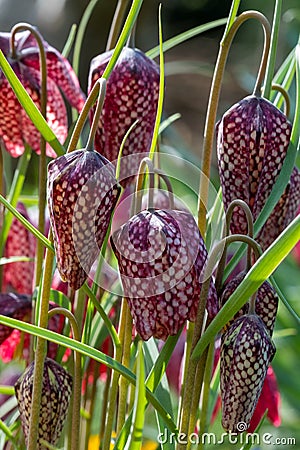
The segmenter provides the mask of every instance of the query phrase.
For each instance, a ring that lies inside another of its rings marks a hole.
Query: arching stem
[[[107,39],[106,51],[108,51],[114,48],[116,44],[123,22],[128,7],[129,1],[130,0],[118,0],[111,26],[109,34],[108,41]]]
[[[284,99],[285,105],[284,110],[284,114],[288,117],[290,113],[290,98],[288,93],[281,85],[277,84],[272,84],[272,90],[276,90],[276,91],[280,92]]]
[[[98,129],[99,121],[103,106],[104,100],[105,100],[106,86],[106,80],[103,78],[101,78],[96,81],[96,84],[99,84],[99,92],[97,104],[93,120],[85,150],[89,151],[93,151],[94,149],[94,141],[97,129]]]
[[[231,44],[236,33],[240,26],[247,20],[252,18],[258,20],[264,28],[264,45],[263,54],[254,90],[255,94],[260,95],[261,87],[265,72],[270,42],[270,25],[264,15],[256,11],[248,11],[243,13],[237,18],[220,44],[220,48],[214,72],[210,94],[205,126],[204,135],[202,159],[202,175],[200,181],[198,216],[198,223],[201,234],[205,237],[206,225],[206,210],[208,198],[208,190],[210,174],[210,169],[214,135],[215,124],[223,76],[224,71],[227,58]]]

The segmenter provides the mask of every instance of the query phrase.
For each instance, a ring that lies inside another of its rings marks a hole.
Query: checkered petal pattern
[[[50,444],[55,445],[60,437],[67,413],[71,395],[72,387],[72,377],[55,361],[47,357],[45,360],[42,385],[42,390],[38,433],[37,449],[41,449],[45,448],[41,441],[44,440]],[[30,419],[30,415],[32,404],[34,361],[27,368],[23,375],[19,379],[15,385],[15,389],[26,445],[28,440]]]
[[[176,334],[184,324],[187,319],[193,321],[197,311],[202,282],[203,271],[207,257],[207,253],[204,243],[194,219],[190,213],[172,210],[144,210],[133,217],[118,230],[113,233],[111,240],[113,250],[117,257],[124,291],[124,295],[127,299],[136,328],[143,340],[147,340],[152,336],[164,340],[170,335]],[[207,307],[210,316],[213,317],[218,312],[218,301],[214,285],[211,283]]]
[[[248,96],[230,108],[223,116],[217,127],[217,144],[218,162],[225,210],[234,199],[242,199],[248,204],[252,212],[254,220],[257,218],[265,203],[280,172],[289,145],[291,130],[291,125],[284,114],[266,99],[254,96]],[[236,208],[231,221],[231,232],[236,233],[244,233],[248,230],[245,214],[240,208]]]
[[[13,289],[20,294],[27,294],[31,295],[33,291],[34,267],[34,261],[17,262],[6,264],[3,270],[3,290]],[[8,258],[15,256],[20,256],[34,258],[35,256],[35,250],[36,244],[34,236],[14,217],[11,225],[5,247],[4,256]],[[28,220],[31,221],[24,205],[19,202],[16,209]]]
[[[289,182],[282,196],[257,237],[257,240],[264,250],[271,245],[271,244],[296,216],[298,208],[300,207],[300,173],[299,169],[295,167],[292,172]]]
[[[95,151],[78,150],[60,157],[50,162],[48,168],[48,201],[50,217],[50,222],[52,227],[57,260],[57,266],[63,281],[67,281],[73,289],[79,289],[86,279],[93,263],[99,253],[109,225],[111,214],[116,204],[120,191],[115,178],[113,168],[108,160]]]
[[[137,173],[140,161],[150,149],[151,140],[155,121],[157,107],[159,87],[159,66],[139,50],[125,47],[122,51],[118,61],[107,83],[106,96],[103,109],[95,139],[95,149],[112,162],[117,159],[121,143],[130,126],[137,120],[139,121],[130,134],[124,146],[122,156],[128,156],[122,160],[120,178],[121,182],[124,186],[133,180],[132,176]],[[112,51],[96,56],[91,63],[89,77],[89,92],[98,78],[102,75],[112,54]],[[91,115],[91,121],[94,115],[94,109]],[[134,158],[127,157],[134,154]]]
[[[222,336],[221,344],[220,375],[220,380],[222,407],[222,425],[226,431],[238,433],[248,429],[266,377],[268,367],[275,353],[275,347],[265,326],[262,320],[259,316],[250,314],[242,316],[236,319],[233,323]]]
[[[271,337],[273,332],[278,306],[278,297],[275,289],[271,286],[269,282],[265,281],[260,287],[257,292],[255,306],[255,310],[257,315],[261,318],[265,325]],[[233,279],[226,284],[219,299],[222,307],[242,281],[246,274],[245,272],[242,272]],[[248,313],[249,309],[249,303],[247,302],[238,312],[234,317],[233,320],[243,315]]]
[[[68,128],[66,107],[60,91],[62,91],[72,106],[79,111],[82,109],[85,99],[76,76],[68,61],[55,49],[44,42],[47,64],[47,121],[61,143],[67,138]],[[4,75],[0,70],[0,138],[8,152],[14,157],[20,156],[24,151],[24,142],[27,142],[39,154],[40,148],[40,135],[17,100],[14,93]],[[9,54],[9,45],[10,33],[0,33],[0,46],[15,73],[36,105],[40,110],[40,87],[39,54],[36,42],[29,32],[21,32],[16,34],[16,47],[17,59],[12,59]],[[57,156],[51,147],[47,145],[47,155],[51,157]]]

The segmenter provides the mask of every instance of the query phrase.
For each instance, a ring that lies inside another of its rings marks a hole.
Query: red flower
[[[71,105],[80,111],[83,106],[85,98],[80,88],[79,83],[73,70],[68,61],[54,48],[50,46],[47,42],[43,41],[46,53],[47,67],[47,122],[62,143],[67,137],[68,129],[66,108],[60,90],[61,90]],[[20,156],[24,151],[24,142],[28,143],[36,153],[40,151],[40,135],[35,127],[19,103],[4,74],[0,70],[0,139],[9,153],[14,157]],[[15,37],[16,57],[11,58],[9,42],[11,33],[0,33],[0,47],[15,73],[36,105],[40,110],[40,77],[39,50],[35,39],[29,31],[17,33]],[[47,156],[56,156],[50,145],[47,145]]]
[[[13,289],[20,294],[27,294],[31,295],[33,290],[34,266],[34,262],[28,261],[20,262],[9,263],[4,266],[4,284],[3,289],[6,290]],[[22,256],[31,258],[35,258],[35,237],[21,224],[19,220],[14,217],[11,226],[6,243],[4,255],[7,258],[18,256]],[[27,220],[30,220],[24,205],[18,202],[17,209]]]

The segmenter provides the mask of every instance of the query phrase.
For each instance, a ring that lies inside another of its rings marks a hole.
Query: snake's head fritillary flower
[[[17,261],[5,265],[3,272],[4,277],[3,282],[3,289],[8,291],[12,289],[20,294],[27,294],[31,295],[33,291],[34,267],[34,261]],[[5,247],[4,254],[5,258],[18,257],[23,257],[34,258],[36,244],[34,236],[24,227],[18,219],[14,217],[10,228]],[[30,218],[25,207],[22,203],[19,202],[16,209],[30,222]]]
[[[134,216],[118,230],[113,233],[111,240],[113,249],[118,261],[124,293],[129,305],[136,329],[142,339],[147,340],[152,336],[165,340],[168,336],[176,334],[184,324],[186,320],[195,320],[203,278],[203,271],[207,257],[207,252],[205,245],[192,215],[186,212],[173,210],[144,210]],[[214,316],[218,310],[218,302],[214,284],[211,282],[207,306],[209,316]]]
[[[217,127],[217,141],[218,163],[225,210],[233,200],[238,199],[244,200],[251,209],[255,221],[266,201],[279,174],[289,145],[291,130],[291,125],[284,114],[266,99],[252,95],[245,98],[230,108],[223,116]],[[236,233],[244,233],[248,230],[245,214],[240,208],[236,208],[231,221],[231,232]]]
[[[26,295],[17,294],[11,293],[4,294],[0,292],[0,314],[14,319],[23,320],[31,314],[31,297]],[[0,345],[8,338],[13,331],[13,328],[0,324]]]
[[[52,359],[46,357],[44,365],[40,411],[39,420],[37,449],[41,449],[45,448],[41,441],[43,440],[52,445],[56,444],[61,434],[67,413],[72,389],[72,378],[65,369]],[[31,409],[32,405],[33,378],[34,370],[34,361],[27,368],[15,385],[15,389],[26,445],[28,439]]]
[[[104,105],[95,139],[95,149],[111,161],[117,160],[118,155],[123,138],[132,124],[137,120],[139,121],[126,140],[122,154],[120,179],[123,185],[128,184],[133,179],[132,175],[136,174],[141,160],[150,149],[157,108],[159,85],[159,67],[141,51],[136,48],[124,47],[117,63],[108,80]],[[95,57],[91,63],[89,77],[89,91],[103,73],[112,54],[112,50]],[[127,157],[133,154],[137,157]]]
[[[220,380],[222,407],[222,425],[226,431],[238,433],[243,431],[247,431],[261,392],[269,364],[275,353],[275,347],[265,326],[261,318],[253,314],[238,317],[222,336],[221,346],[220,373]]]
[[[278,306],[278,296],[275,290],[268,281],[265,281],[259,288],[256,295],[255,307],[255,311],[257,315],[261,318],[265,325],[271,337],[273,332]],[[223,290],[220,299],[220,303],[222,307],[225,303],[233,293],[238,286],[242,281],[246,274],[245,272],[241,272],[226,284]],[[247,302],[238,312],[233,319],[233,320],[243,315],[248,313],[249,309],[249,302]]]
[[[45,41],[43,41],[46,54],[47,70],[47,121],[59,140],[63,143],[68,133],[67,113],[61,90],[71,106],[80,111],[86,98],[80,88],[78,80],[69,62],[54,48]],[[24,153],[24,142],[28,143],[38,154],[40,150],[40,134],[22,108],[2,71],[0,71],[0,138],[7,151],[15,158]],[[40,75],[39,52],[37,43],[29,31],[16,33],[15,42],[16,56],[12,57],[9,43],[12,33],[0,33],[0,47],[20,81],[36,105],[40,110]],[[48,156],[57,156],[48,144],[47,151]]]
[[[280,394],[278,388],[275,374],[271,366],[269,366],[266,377],[264,381],[263,388],[256,407],[248,429],[248,433],[253,433],[256,429],[265,413],[268,409],[267,417],[274,426],[277,427],[281,425],[281,420],[279,412],[280,400]]]
[[[257,237],[257,240],[264,250],[272,243],[297,215],[297,211],[300,205],[300,173],[299,169],[295,167],[292,172],[289,182],[283,194]]]
[[[87,278],[89,272],[100,250],[109,226],[111,215],[119,196],[120,190],[114,175],[114,169],[107,159],[95,151],[79,150],[62,156],[50,162],[48,168],[48,198],[50,221],[52,227],[57,260],[57,266],[63,281],[67,281],[72,289],[79,289]]]

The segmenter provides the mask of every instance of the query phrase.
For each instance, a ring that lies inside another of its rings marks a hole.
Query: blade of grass
[[[257,261],[250,270],[230,298],[210,324],[198,342],[194,350],[192,357],[194,359],[199,358],[207,346],[214,338],[220,330],[237,312],[250,297],[273,272],[300,239],[300,216],[297,216],[291,223]]]
[[[51,146],[58,156],[64,155],[65,150],[58,140],[56,136],[49,126],[46,121],[17,77],[14,72],[1,50],[0,51],[0,66],[5,76],[10,84],[22,106],[33,123],[45,139]]]

